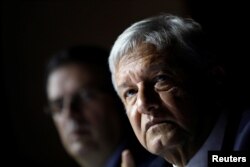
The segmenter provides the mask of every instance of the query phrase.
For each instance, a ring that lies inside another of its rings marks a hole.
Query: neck
[[[87,160],[86,156],[85,158],[76,158],[76,160],[81,167],[102,167],[104,166],[106,162],[109,157],[109,156],[98,155],[96,154],[97,155],[90,157],[89,155]]]
[[[168,152],[165,152],[163,158],[164,156],[164,159],[172,164],[173,164],[178,167],[184,167],[186,166],[188,162],[195,153],[196,151],[197,150],[193,148],[197,145],[191,144],[189,142],[189,145],[183,145],[179,147],[177,147],[171,150],[168,150]]]
[[[105,166],[105,165],[107,161],[112,155],[113,151],[115,148],[114,146],[107,149],[108,148],[102,148],[98,150],[91,150],[91,152],[87,152],[86,154],[82,155],[80,155],[74,156],[74,158],[78,163],[81,167],[101,167]]]
[[[105,166],[105,165],[109,159],[112,155],[119,144],[119,140],[111,140],[114,142],[107,144],[109,143],[98,145],[101,146],[97,149],[93,149],[89,151],[84,153],[85,154],[78,154],[75,156],[72,157],[78,162],[78,164],[82,167],[101,167]]]
[[[206,140],[214,126],[215,122],[218,119],[212,118],[211,119],[203,120],[204,121],[206,126],[203,126],[194,137],[190,138],[189,141],[184,142],[186,143],[181,144],[178,146],[164,152],[163,152],[161,156],[167,161],[174,165],[178,167],[185,167],[188,163],[189,161],[201,147]]]

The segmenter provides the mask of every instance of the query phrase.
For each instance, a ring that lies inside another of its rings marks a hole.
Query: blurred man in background
[[[107,61],[108,53],[106,50],[97,47],[89,46],[78,46],[60,52],[53,56],[49,62],[47,68],[47,93],[49,110],[60,136],[62,142],[67,152],[83,167],[120,167],[121,163],[121,154],[124,149],[131,149],[137,160],[135,165],[143,167],[147,165],[154,157],[146,151],[135,141],[128,124],[121,104],[112,87],[110,74]]]

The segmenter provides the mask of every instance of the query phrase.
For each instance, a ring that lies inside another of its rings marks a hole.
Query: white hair
[[[114,82],[114,75],[118,64],[122,57],[131,52],[141,44],[150,44],[154,45],[157,51],[164,51],[164,49],[173,47],[177,44],[182,49],[187,51],[194,56],[196,51],[192,43],[192,40],[198,36],[196,35],[202,33],[201,27],[198,23],[193,20],[189,18],[183,18],[176,16],[165,14],[158,16],[149,18],[135,23],[124,31],[117,39],[112,47],[111,52],[109,58],[109,65],[112,77],[113,84],[116,90],[116,86]],[[193,62],[193,60],[198,61],[197,58],[191,58]],[[198,44],[196,42],[194,45]]]

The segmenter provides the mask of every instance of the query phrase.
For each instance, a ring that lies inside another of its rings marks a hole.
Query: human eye
[[[164,89],[163,90],[170,88],[170,86],[172,82],[172,80],[168,75],[164,74],[160,74],[156,76],[156,78],[155,76],[153,80],[155,88],[162,90],[160,89]]]
[[[78,93],[80,98],[81,98],[81,100],[85,101],[97,99],[99,96],[99,95],[103,93],[103,92],[100,88],[96,88],[94,87],[92,88],[87,88],[83,89]]]
[[[123,95],[125,99],[132,97],[137,93],[137,90],[135,89],[128,89],[124,91],[124,95]]]
[[[93,98],[94,98],[95,94],[95,92],[91,89],[84,89],[80,91],[79,91],[78,95],[81,100],[89,100]]]
[[[56,99],[58,100],[51,101],[49,105],[50,112],[53,114],[60,113],[62,111],[63,107],[63,99]]]
[[[155,84],[156,83],[160,82],[164,82],[169,81],[169,77],[168,76],[164,74],[159,74],[161,75],[157,75],[154,79]]]

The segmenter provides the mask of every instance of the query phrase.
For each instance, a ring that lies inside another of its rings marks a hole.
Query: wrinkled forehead
[[[61,95],[62,94],[69,94],[79,90],[80,89],[94,87],[98,87],[99,84],[104,83],[101,73],[96,70],[91,66],[84,65],[80,65],[72,63],[73,64],[69,64],[61,66],[56,69],[49,74],[47,84],[47,92],[48,96],[56,97]]]
[[[81,66],[69,64],[71,65],[67,65],[61,66],[58,68],[54,70],[49,74],[47,82],[47,93],[49,98],[56,98],[56,97],[61,95],[61,94],[73,92],[78,89],[80,88],[83,83],[83,81],[87,81],[90,76],[90,75],[85,69],[83,74],[83,69],[80,67]]]
[[[120,82],[125,82],[125,81],[128,76],[133,76],[136,78],[140,77],[143,78],[150,74],[155,73],[162,71],[167,71],[171,73],[171,70],[168,65],[169,63],[169,55],[166,53],[157,50],[155,46],[151,44],[142,44],[123,56],[119,61],[113,77],[115,86],[119,86]]]
[[[158,63],[161,62],[165,62],[167,61],[169,56],[165,53],[163,53],[163,51],[156,50],[158,49],[153,45],[151,44],[144,44],[144,43],[137,46],[126,53],[122,56],[117,65],[116,71],[122,70],[120,69],[125,66],[132,65],[134,68],[136,64],[140,64],[146,66],[150,64]]]

